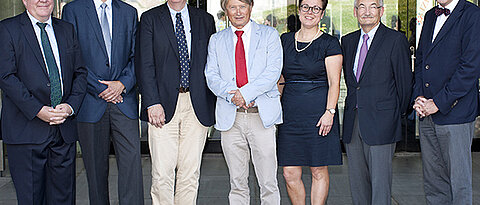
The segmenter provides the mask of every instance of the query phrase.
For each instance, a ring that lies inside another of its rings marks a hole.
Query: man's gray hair
[[[229,0],[221,0],[221,7],[225,12],[226,10],[226,6]],[[254,0],[238,0],[240,1],[247,4],[251,6],[253,6],[254,2]]]
[[[379,5],[377,6],[383,7],[384,5],[384,0],[378,0]],[[354,0],[354,7],[357,7],[358,5],[357,6],[358,0]]]

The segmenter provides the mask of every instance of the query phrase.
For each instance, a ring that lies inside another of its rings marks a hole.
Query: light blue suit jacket
[[[239,89],[247,103],[254,101],[258,107],[263,124],[266,128],[282,123],[282,111],[280,101],[280,94],[277,87],[277,82],[280,76],[283,62],[283,52],[280,39],[278,33],[274,28],[258,24],[251,20],[252,26],[248,57],[249,61],[247,67],[248,83]],[[212,35],[209,42],[207,62],[205,72],[208,86],[213,93],[217,96],[216,109],[215,113],[216,117],[215,129],[222,131],[229,130],[234,124],[237,106],[229,101],[233,96],[227,92],[237,89],[236,83],[235,62],[235,46],[233,41],[234,35],[230,27]]]

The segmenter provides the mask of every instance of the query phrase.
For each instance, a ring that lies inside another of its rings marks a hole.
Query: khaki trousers
[[[260,189],[261,205],[280,205],[280,195],[277,180],[277,166],[276,149],[275,126],[265,129],[258,113],[249,113],[237,112],[236,118],[233,127],[229,130],[221,133],[221,143],[226,162],[229,170],[230,178],[230,184],[231,188],[229,196],[229,205],[248,205],[250,202],[249,187],[248,185],[250,154],[251,156]]]
[[[161,128],[157,128],[149,124],[148,133],[149,131],[149,145],[152,163],[152,183],[151,190],[152,204],[157,205],[195,205],[196,203],[200,172],[201,158],[206,139],[208,128],[202,125],[196,117],[191,101],[189,92],[185,93],[179,93],[178,100],[174,116],[170,122]]]

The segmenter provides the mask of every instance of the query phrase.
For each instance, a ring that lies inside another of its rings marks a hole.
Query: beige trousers
[[[280,195],[277,180],[277,165],[276,150],[275,127],[264,128],[263,124],[258,113],[247,113],[237,112],[236,118],[233,127],[229,130],[221,133],[221,143],[226,162],[229,170],[230,178],[230,184],[231,188],[229,196],[229,205],[248,205],[250,202],[249,188],[248,184],[250,157],[253,163],[255,172],[260,188],[261,205],[280,205]]]
[[[185,93],[179,93],[178,100],[174,116],[170,122],[161,128],[157,128],[149,124],[148,133],[149,131],[149,145],[152,163],[152,177],[151,196],[153,205],[195,205],[196,203],[200,172],[201,158],[206,139],[208,128],[202,125],[196,117],[191,101],[189,92]]]

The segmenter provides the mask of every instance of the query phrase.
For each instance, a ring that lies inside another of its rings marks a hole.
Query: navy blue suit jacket
[[[174,116],[180,85],[180,70],[178,46],[169,9],[165,3],[142,14],[137,36],[136,61],[136,68],[138,83],[140,90],[142,103],[141,120],[149,121],[146,110],[150,105],[161,104],[165,110],[166,120],[167,124]],[[207,86],[204,73],[207,56],[209,38],[216,31],[214,20],[212,16],[204,11],[194,7],[187,5],[190,17],[191,31],[191,46],[189,80],[190,80],[190,93],[191,99],[195,113],[200,123],[205,126],[209,126],[213,125],[215,121],[214,114],[216,98]]]
[[[410,99],[413,81],[410,59],[409,45],[405,35],[386,27],[381,22],[369,48],[360,77],[359,83],[357,81],[353,69],[358,44],[360,37],[361,31],[359,30],[342,37],[342,50],[344,58],[343,65],[344,76],[347,87],[347,96],[345,100],[343,131],[343,143],[349,143],[351,139],[354,127],[355,111],[357,111],[359,126],[363,141],[369,145],[380,145],[393,143],[402,140],[401,129],[401,116],[406,112]]]
[[[0,22],[0,87],[3,91],[3,103],[1,115],[2,136],[6,144],[41,144],[48,139],[50,128],[49,124],[41,120],[36,116],[43,106],[50,106],[50,84],[47,70],[33,26],[26,12]],[[63,86],[63,97],[61,102],[69,104],[76,113],[78,111],[86,92],[86,80],[87,72],[83,65],[73,25],[52,17],[52,22],[59,51]],[[72,116],[59,126],[61,135],[66,143],[76,142],[77,136],[76,118]]]
[[[460,0],[437,35],[432,44],[432,39],[435,23],[437,18],[433,9],[429,10],[425,15],[422,31],[420,38],[416,55],[415,76],[415,81],[413,99],[419,96],[424,96],[428,99],[432,99],[440,111],[432,115],[434,123],[441,125],[465,123],[474,121],[477,115],[478,109],[478,80],[480,72],[480,8],[473,4],[464,0]]]
[[[111,63],[109,63],[108,57],[99,21],[93,0],[76,0],[67,4],[63,9],[62,18],[67,21],[73,24],[77,33],[78,39],[88,73],[87,82],[88,80],[87,94],[78,114],[78,121],[94,123],[99,121],[105,112],[108,102],[97,96],[108,87],[97,80],[116,81],[121,81],[127,91],[122,94],[124,102],[117,104],[118,108],[128,117],[132,119],[138,119],[138,93],[136,87],[134,64],[134,58],[135,36],[138,19],[137,12],[135,8],[119,0],[112,0],[112,42]]]

